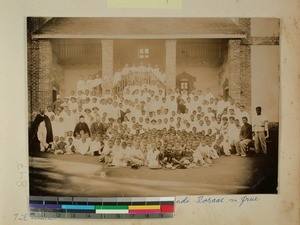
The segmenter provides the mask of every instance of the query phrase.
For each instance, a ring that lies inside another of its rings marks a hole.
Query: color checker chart
[[[156,218],[173,218],[174,214],[174,204],[175,198],[173,197],[126,198],[92,198],[70,197],[50,197],[30,196],[30,216],[38,218],[69,218],[92,219],[130,219],[137,218],[135,219]]]

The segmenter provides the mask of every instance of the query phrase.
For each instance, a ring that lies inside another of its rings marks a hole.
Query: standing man
[[[246,150],[249,143],[251,142],[252,138],[252,128],[251,124],[248,123],[248,119],[245,115],[245,117],[242,117],[243,125],[241,128],[240,135],[240,141],[238,145],[237,147],[236,145],[237,153],[239,154],[243,157],[247,156],[246,155]]]
[[[52,108],[54,113],[56,113],[56,112],[63,103],[64,103],[61,99],[60,95],[57,95],[57,100],[53,103]]]
[[[40,109],[40,113],[36,116],[31,127],[31,130],[33,135],[29,143],[30,151],[34,151],[35,150],[30,148],[35,148],[35,144],[39,143],[40,149],[41,151],[45,151],[48,146],[48,144],[52,142],[53,140],[53,136],[51,123],[49,118],[46,114],[45,116],[45,111],[42,107],[42,109]]]
[[[178,98],[177,101],[177,113],[180,114],[184,114],[186,111],[186,107],[184,103],[184,100],[180,98]]]
[[[93,85],[94,89],[99,97],[100,94],[101,96],[102,94],[102,84],[103,82],[101,72],[100,70],[96,75],[95,80],[94,78]]]
[[[257,108],[256,106],[256,114],[258,114],[254,117],[252,127],[253,127],[254,137],[255,152],[258,153],[261,147],[262,152],[265,154],[267,154],[267,149],[266,140],[269,136],[268,125],[268,120],[266,116],[262,114],[262,109],[259,105]]]
[[[86,81],[85,83],[83,75],[80,75],[80,80],[77,81],[77,92],[80,91],[84,92],[86,89]]]

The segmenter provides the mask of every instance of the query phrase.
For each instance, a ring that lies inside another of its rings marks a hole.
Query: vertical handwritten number
[[[15,213],[14,216],[14,221],[16,221],[18,217],[18,213]]]
[[[19,170],[21,169],[19,168],[23,168],[26,167],[22,164],[17,164],[18,171]]]
[[[25,181],[18,180],[16,183],[18,187],[26,187],[27,182]]]
[[[23,215],[23,221],[27,221],[27,214],[23,214],[22,217]]]

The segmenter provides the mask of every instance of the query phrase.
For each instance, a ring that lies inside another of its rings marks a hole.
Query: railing
[[[117,94],[121,92],[128,86],[148,84],[155,84],[160,88],[164,90],[165,90],[166,86],[163,82],[156,77],[153,72],[138,72],[134,73],[130,73],[126,75],[123,75],[121,79],[118,83],[114,85],[113,90]]]

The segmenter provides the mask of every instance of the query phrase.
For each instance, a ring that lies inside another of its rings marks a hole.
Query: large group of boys
[[[201,90],[194,90],[189,93],[185,91],[181,92],[177,89],[173,91],[161,89],[154,83],[139,85],[127,86],[122,93],[113,94],[109,89],[102,93],[102,89],[96,87],[103,82],[89,81],[90,86],[84,81],[83,75],[77,83],[77,91],[72,91],[72,95],[62,100],[59,96],[56,102],[47,109],[46,115],[50,118],[54,140],[45,151],[57,154],[77,154],[98,156],[100,162],[104,162],[107,166],[139,168],[141,166],[147,166],[151,168],[185,168],[212,165],[213,161],[221,156],[229,156],[234,153],[245,157],[245,152],[241,152],[239,144],[241,140],[241,126],[250,123],[250,118],[243,105],[236,103],[231,99],[224,101],[221,96],[215,97],[208,88],[204,94]]]
[[[147,75],[153,74],[157,79],[163,83],[165,82],[165,80],[166,74],[156,65],[153,67],[150,63],[146,66],[142,63],[140,63],[137,67],[137,65],[133,63],[131,67],[127,64],[122,68],[120,67],[116,72],[113,77],[113,84],[115,85],[123,79],[121,78],[128,76],[129,74],[132,79],[132,83],[137,83],[141,84],[146,78],[147,80]]]

